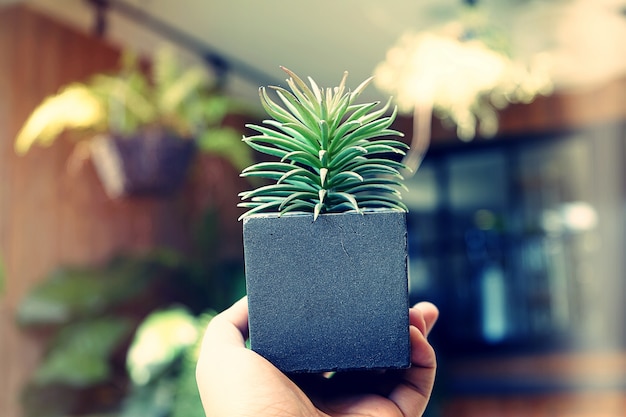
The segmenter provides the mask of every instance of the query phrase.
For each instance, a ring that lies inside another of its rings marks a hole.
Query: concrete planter
[[[381,210],[364,214],[350,213],[321,215],[314,223],[312,215],[256,215],[244,220],[243,230],[251,348],[269,360],[283,372],[316,372],[340,370],[382,369],[405,368],[410,365],[406,220],[404,212]]]

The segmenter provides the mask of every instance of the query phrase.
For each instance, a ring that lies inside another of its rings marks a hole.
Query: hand
[[[421,416],[426,408],[434,383],[436,368],[435,352],[426,339],[438,316],[438,309],[433,305],[424,301],[409,310],[412,367],[405,370],[337,373],[331,377],[317,374],[302,374],[287,376],[261,356],[245,347],[248,330],[248,317],[247,300],[245,297],[211,320],[207,328],[202,345],[196,373],[199,390],[207,417],[254,417],[375,416]]]

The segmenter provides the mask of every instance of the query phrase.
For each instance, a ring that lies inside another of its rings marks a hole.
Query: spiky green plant
[[[282,105],[271,98],[263,86],[259,91],[261,102],[271,119],[262,121],[265,126],[251,124],[245,125],[259,133],[242,139],[253,149],[280,159],[277,161],[260,162],[244,169],[241,176],[265,178],[276,182],[239,194],[243,201],[238,205],[249,209],[241,218],[260,212],[278,212],[282,214],[295,211],[313,212],[315,220],[322,213],[353,211],[361,213],[369,208],[388,208],[406,211],[406,206],[402,203],[399,188],[403,188],[401,170],[407,169],[398,159],[405,155],[408,145],[391,137],[404,135],[390,128],[396,116],[396,108],[387,116],[391,101],[379,109],[380,102],[356,104],[355,100],[373,79],[367,79],[352,91],[346,90],[346,71],[338,87],[322,89],[309,77],[310,87],[292,71],[281,67],[289,76],[287,83],[291,91],[280,87],[272,87]]]

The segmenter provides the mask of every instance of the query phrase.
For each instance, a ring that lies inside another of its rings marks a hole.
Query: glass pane
[[[501,210],[505,209],[507,201],[507,166],[504,152],[491,151],[487,152],[452,157],[448,159],[449,187],[449,202],[451,211],[460,212],[471,212],[481,209]]]

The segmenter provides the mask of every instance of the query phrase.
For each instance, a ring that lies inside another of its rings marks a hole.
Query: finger
[[[415,327],[410,327],[411,353],[411,366],[421,368],[436,368],[436,358],[434,350],[427,340],[425,335]]]
[[[404,372],[403,378],[401,382],[393,391],[388,398],[395,403],[405,416],[414,415],[421,415],[425,409],[430,397],[434,383],[436,368],[436,359],[434,350],[427,341],[424,333],[415,326],[410,327],[411,351],[411,357],[412,367]],[[428,319],[422,321],[426,324],[431,316],[427,315]]]
[[[247,333],[247,319],[248,315],[247,298],[243,297],[228,309],[217,315],[212,319],[207,327],[202,341],[200,354],[196,367],[196,378],[203,402],[207,408],[206,397],[214,391],[214,376],[226,372],[223,367],[228,367],[230,363],[237,362],[226,352],[241,351],[245,346],[245,341]]]
[[[410,309],[409,314],[410,325],[415,326],[424,336],[428,336],[438,318],[439,312],[436,306],[429,302],[420,302]]]
[[[229,308],[216,316],[211,320],[206,330],[203,342],[203,348],[218,345],[224,345],[245,346],[245,341],[248,335],[248,308],[247,297],[243,297]]]

